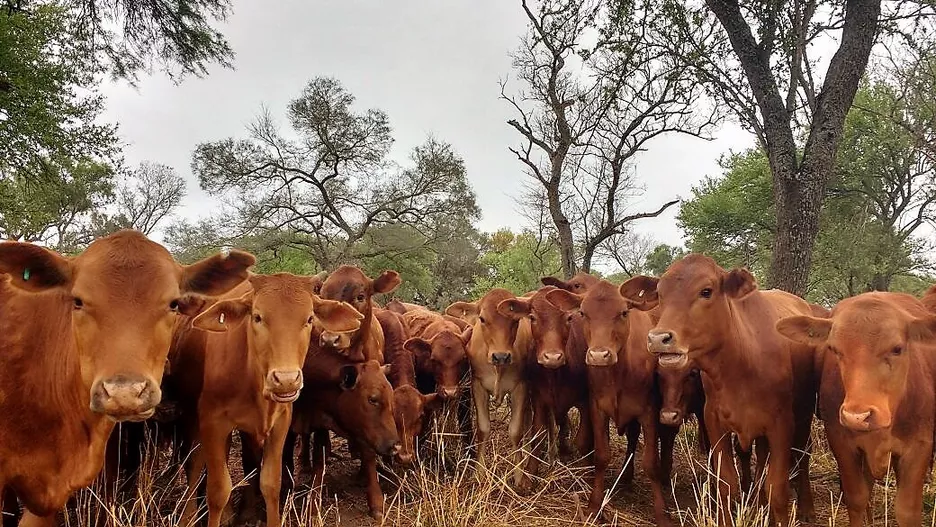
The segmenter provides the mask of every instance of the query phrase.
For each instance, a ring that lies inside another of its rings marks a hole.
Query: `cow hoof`
[[[528,476],[524,475],[519,479],[520,480],[515,482],[516,491],[518,495],[523,496],[527,496],[532,492],[533,488],[533,484],[531,479]]]
[[[585,509],[585,518],[595,524],[607,524],[608,520],[606,511],[600,507],[594,507],[590,506]]]
[[[381,523],[383,519],[384,513],[380,510],[372,510],[371,509],[370,514],[373,520],[378,523]]]

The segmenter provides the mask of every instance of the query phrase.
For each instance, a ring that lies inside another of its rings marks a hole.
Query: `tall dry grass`
[[[363,487],[356,482],[357,463],[351,460],[340,440],[335,442],[340,460],[329,460],[322,506],[313,509],[302,476],[284,504],[284,523],[292,527],[307,527],[327,525],[394,525],[428,527],[455,526],[538,526],[595,525],[595,520],[580,517],[590,489],[590,470],[580,462],[547,459],[535,479],[534,491],[524,496],[516,492],[510,482],[512,457],[506,441],[506,412],[498,410],[490,461],[486,467],[461,454],[460,438],[441,427],[436,427],[417,467],[408,471],[385,467],[383,486],[386,496],[385,517],[379,524],[368,517]],[[100,486],[80,492],[69,509],[64,524],[70,527],[95,525],[95,519],[105,518],[114,527],[177,527],[184,503],[184,480],[180,468],[171,464],[165,453],[149,446],[136,485],[109,505]],[[685,426],[677,444],[670,512],[675,524],[696,527],[715,527],[718,515],[717,478],[696,446],[695,426]],[[609,489],[604,513],[607,524],[623,526],[653,525],[652,503],[645,474],[639,469],[632,485],[623,485],[619,479],[625,465],[623,439],[614,438],[612,446],[616,462],[609,470]],[[817,425],[812,466],[812,482],[818,514],[816,525],[835,527],[849,524],[839,492],[836,465],[826,445],[821,425]],[[758,527],[769,525],[768,513],[754,490],[733,505],[730,515],[738,525]],[[876,487],[874,495],[874,525],[897,525],[892,512],[895,484],[892,476]],[[936,488],[928,483],[924,493],[925,513],[930,525],[936,527]],[[239,458],[234,451],[231,457],[236,486],[243,487],[245,479],[254,475],[240,476],[235,466]],[[237,488],[228,518],[237,507]]]

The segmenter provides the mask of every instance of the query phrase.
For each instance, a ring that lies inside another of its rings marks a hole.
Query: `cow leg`
[[[513,472],[514,485],[521,494],[529,492],[533,484],[524,469],[524,451],[522,441],[527,422],[527,386],[519,382],[510,393],[511,407],[511,414],[508,429],[509,437],[513,450],[514,465]]]
[[[265,502],[267,527],[280,527],[280,494],[282,482],[282,465],[283,449],[291,420],[291,412],[288,408],[278,417],[264,446],[262,463],[260,475],[260,488]]]
[[[579,407],[580,420],[575,439],[575,446],[577,450],[577,455],[581,457],[587,464],[589,458],[593,457],[592,455],[594,439],[590,405],[585,404]]]
[[[247,481],[238,506],[238,519],[240,524],[248,524],[258,520],[258,512],[260,501],[259,496],[261,488],[258,478],[261,467],[261,458],[263,454],[263,450],[257,441],[247,433],[238,430],[241,444],[241,457],[243,473]]]
[[[660,468],[661,481],[665,490],[671,489],[671,480],[673,464],[675,442],[679,431],[679,427],[675,427],[659,425],[660,447]]]
[[[649,477],[653,496],[655,521],[656,525],[666,527],[672,525],[665,509],[664,487],[664,478],[658,448],[660,438],[658,435],[662,427],[658,421],[659,411],[653,411],[641,416],[639,422],[644,434],[645,443],[643,452],[642,467]],[[668,439],[671,449],[672,447],[672,439]],[[665,483],[668,484],[668,477]]]
[[[922,525],[922,505],[923,488],[929,467],[933,443],[929,440],[927,445],[903,456],[899,460],[896,467],[897,492],[895,502],[895,510],[898,527],[905,527]]]
[[[231,428],[208,424],[210,425],[201,427],[202,447],[204,452],[207,474],[208,527],[220,527],[223,511],[229,501],[232,490],[232,483],[228,465],[228,438],[232,432]]]
[[[327,446],[330,441],[328,430],[315,430],[311,435],[307,435],[304,444],[304,449],[311,449],[311,491],[308,499],[311,499],[310,509],[313,516],[317,516],[321,503],[324,484],[325,460],[327,452]],[[312,446],[308,447],[311,439]]]
[[[476,440],[475,442],[478,450],[478,461],[482,466],[486,466],[487,460],[487,441],[490,435],[489,394],[478,379],[474,379],[472,385],[472,394],[477,415]]]
[[[751,463],[753,452],[753,448],[749,450],[745,451],[737,440],[732,437],[732,442],[737,458],[737,462],[739,466],[741,491],[743,493],[748,493],[752,491],[752,470]]]
[[[732,524],[731,515],[731,501],[732,493],[738,491],[738,480],[734,464],[732,436],[730,432],[722,428],[719,419],[712,412],[711,403],[706,403],[705,421],[708,438],[713,442],[709,460],[717,482],[718,520],[720,526]]]
[[[379,483],[377,473],[377,457],[376,452],[369,448],[361,448],[362,464],[366,472],[367,480],[366,491],[369,510],[371,515],[377,522],[381,522],[383,517],[384,503],[384,498]]]
[[[297,434],[290,429],[288,429],[285,435],[282,456],[283,486],[286,494],[294,489],[296,476],[295,467],[295,447],[297,439]]]
[[[705,424],[704,411],[699,411],[696,413],[697,425],[697,435],[699,450],[703,455],[708,456],[711,449],[711,442]]]
[[[471,399],[466,390],[461,390],[456,402],[457,406],[456,410],[460,433],[465,446],[470,450],[473,443],[472,437]]]
[[[779,426],[774,432],[767,437],[770,460],[767,467],[766,480],[773,525],[787,526],[789,522],[789,479],[791,464],[792,440],[792,431]],[[785,419],[778,419],[778,422],[790,422]]]
[[[795,474],[794,483],[796,490],[798,519],[802,522],[811,522],[815,514],[815,509],[812,491],[810,483],[810,467],[812,443],[811,439],[812,421],[812,411],[808,411],[798,418],[794,434],[792,455],[794,460],[793,467]]]
[[[625,460],[625,466],[621,480],[624,484],[631,484],[634,478],[636,459],[636,452],[639,440],[640,430],[640,423],[637,421],[632,421],[626,425],[625,433],[627,442]]]
[[[313,455],[313,449],[312,445],[313,441],[313,434],[304,434],[298,434],[297,440],[300,442],[299,465],[299,469],[310,477],[314,473],[312,461]]]
[[[594,473],[592,489],[587,512],[589,516],[597,515],[602,508],[605,490],[605,476],[610,456],[609,417],[597,408],[596,404],[592,403],[591,407],[594,443]]]
[[[200,480],[205,466],[205,461],[204,450],[200,445],[188,450],[184,463],[185,467],[187,488],[185,495],[185,503],[180,524],[184,526],[193,526],[195,521],[198,508]],[[187,440],[182,442],[183,445],[190,445],[193,443]]]
[[[538,474],[541,463],[544,455],[543,448],[546,445],[550,427],[548,425],[549,415],[547,406],[538,398],[534,398],[532,402],[534,407],[533,418],[531,452],[528,467],[528,471],[534,475]]]
[[[842,431],[837,429],[837,425],[827,425],[829,445],[838,465],[842,490],[849,517],[849,527],[862,527],[870,518],[870,505],[873,480],[865,465],[863,453],[850,446],[847,437],[842,437]]]
[[[52,514],[47,516],[38,516],[25,509],[22,519],[19,524],[19,527],[55,527],[56,523],[56,514]]]
[[[561,460],[568,460],[572,455],[571,436],[568,415],[568,409],[554,414],[555,419],[558,431],[557,432],[558,456]]]

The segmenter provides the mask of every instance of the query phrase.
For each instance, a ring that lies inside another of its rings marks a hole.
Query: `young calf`
[[[905,294],[873,292],[842,300],[832,311],[831,318],[798,316],[782,319],[777,324],[778,332],[795,342],[817,346],[822,357],[822,373],[819,397],[819,412],[840,471],[842,487],[851,527],[863,526],[870,513],[869,503],[874,480],[883,480],[892,464],[898,480],[895,504],[897,524],[901,527],[921,525],[923,486],[933,460],[934,418],[936,411],[936,317],[917,299]]]
[[[657,525],[669,525],[670,521],[665,511],[664,488],[668,486],[676,428],[659,425],[660,402],[655,389],[655,358],[646,351],[646,334],[652,326],[651,318],[644,312],[633,308],[633,303],[625,299],[614,285],[606,281],[601,281],[589,289],[583,297],[559,288],[547,293],[547,299],[561,309],[569,312],[579,310],[579,316],[583,318],[583,330],[587,351],[585,355],[591,404],[590,409],[593,426],[595,471],[593,486],[587,512],[595,515],[601,510],[605,489],[605,474],[610,456],[609,421],[613,421],[620,434],[636,421],[644,435],[643,467],[650,479],[654,502],[654,512]]]
[[[528,298],[507,299],[498,304],[498,313],[516,320],[526,319],[531,326],[532,348],[535,355],[535,363],[532,359],[528,370],[531,402],[533,409],[533,435],[536,441],[529,467],[530,473],[537,474],[542,454],[537,452],[545,443],[548,436],[555,445],[552,422],[558,426],[558,449],[560,457],[568,457],[572,452],[569,442],[568,411],[574,407],[580,411],[580,422],[576,438],[576,445],[579,455],[586,455],[592,448],[592,428],[588,395],[588,385],[584,343],[581,318],[568,314],[547,301],[547,293],[557,288],[547,285]]]
[[[519,490],[526,491],[531,488],[531,481],[524,471],[521,443],[526,423],[528,409],[525,373],[530,339],[529,321],[505,316],[498,312],[497,306],[502,302],[516,297],[506,289],[493,289],[476,302],[456,302],[446,309],[447,314],[461,318],[473,324],[468,353],[472,374],[472,394],[477,414],[477,440],[479,451],[479,461],[487,463],[487,441],[490,436],[490,399],[493,395],[496,404],[501,404],[506,395],[510,394],[511,413],[508,431],[515,460],[513,480]]]
[[[239,429],[251,443],[242,447],[263,449],[260,488],[266,502],[267,525],[280,525],[279,505],[283,446],[291,420],[291,407],[303,386],[302,368],[313,324],[317,323],[333,331],[350,331],[359,327],[361,316],[348,304],[318,299],[312,292],[311,278],[282,273],[268,276],[255,275],[245,284],[192,320],[192,327],[211,333],[199,336],[193,332],[178,342],[177,354],[200,355],[201,383],[186,396],[197,401],[197,442],[201,444],[192,454],[188,462],[187,475],[190,495],[194,495],[202,470],[207,468],[208,527],[220,526],[222,512],[233,488],[227,462],[231,432]],[[195,502],[193,498],[186,505],[184,517],[189,520],[195,517]]]

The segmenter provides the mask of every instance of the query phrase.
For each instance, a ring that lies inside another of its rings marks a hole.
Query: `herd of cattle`
[[[99,239],[73,259],[29,243],[0,242],[0,484],[6,525],[52,526],[72,494],[102,474],[116,479],[113,460],[134,450],[113,431],[118,421],[142,427],[148,419],[172,423],[175,451],[184,452],[188,491],[183,524],[195,516],[199,493],[206,499],[209,526],[218,526],[233,487],[227,461],[233,432],[240,432],[244,472],[260,469],[249,492],[264,499],[268,526],[280,525],[281,495],[300,442],[300,463],[320,493],[332,432],[344,436],[361,463],[371,515],[380,519],[384,505],[376,471],[380,456],[407,466],[418,461],[418,448],[436,409],[454,408],[464,443],[484,464],[490,435],[489,399],[510,404],[509,438],[516,458],[511,479],[519,491],[530,490],[547,442],[556,442],[561,456],[582,455],[595,467],[587,513],[601,511],[610,456],[609,421],[627,440],[627,455],[632,458],[643,433],[642,467],[651,482],[656,523],[670,524],[665,508],[675,439],[683,420],[694,414],[700,423],[699,447],[710,454],[724,506],[763,474],[766,499],[775,524],[788,525],[790,476],[803,520],[815,513],[808,472],[813,415],[822,420],[838,467],[851,526],[865,524],[872,488],[893,467],[898,482],[894,509],[899,526],[921,525],[923,485],[931,467],[936,415],[936,290],[920,299],[897,293],[868,293],[844,300],[830,311],[778,290],[760,290],[746,269],[725,270],[703,255],[690,255],[675,263],[659,279],[639,275],[618,286],[582,273],[568,281],[543,277],[544,287],[521,296],[496,288],[474,302],[455,302],[442,313],[394,300],[381,308],[371,296],[393,291],[402,281],[394,270],[372,279],[355,267],[343,266],[327,275],[251,274],[254,256],[234,249],[183,267],[161,246],[130,230]],[[577,407],[581,422],[572,441],[567,413]],[[208,472],[203,493],[197,487],[203,471]],[[628,463],[624,478],[633,478],[633,463]]]

